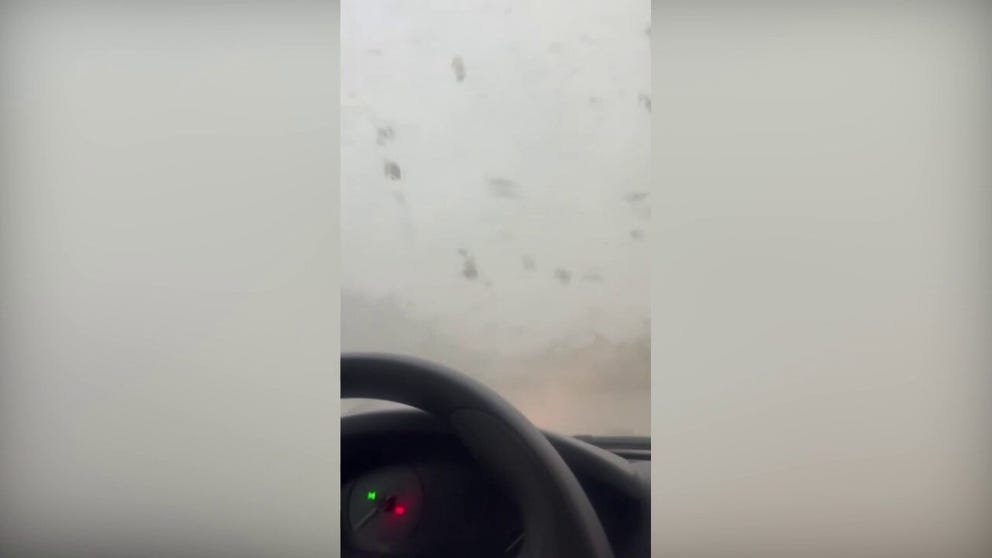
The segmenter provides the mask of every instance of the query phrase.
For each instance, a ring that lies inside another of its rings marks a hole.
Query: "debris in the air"
[[[392,180],[401,180],[402,176],[401,170],[398,164],[392,161],[384,161],[384,173],[386,177]]]
[[[459,82],[463,82],[466,76],[466,72],[465,65],[463,59],[459,56],[455,56],[451,63],[452,68],[455,74],[456,80]]]
[[[531,256],[526,255],[522,257],[522,264],[524,269],[528,271],[534,271],[536,268],[536,264],[534,258]]]
[[[474,257],[464,248],[458,248],[458,254],[463,258],[462,275],[469,280],[476,280],[479,276],[479,272]]]
[[[639,95],[639,100],[642,105],[650,112],[652,109],[652,102],[650,96],[643,93]]]
[[[498,177],[488,179],[488,183],[490,192],[494,197],[509,199],[516,198],[518,197],[517,188],[518,190],[518,184],[508,179]]]
[[[631,238],[636,239],[634,240],[639,240],[643,238],[643,231],[640,229],[633,229],[630,233]]]
[[[389,141],[393,140],[395,136],[395,132],[391,126],[386,126],[377,129],[377,141],[378,145],[383,145]]]
[[[627,202],[632,203],[638,203],[644,200],[648,196],[648,192],[629,192],[624,198]]]
[[[561,268],[557,268],[554,273],[556,279],[563,284],[568,284],[571,280],[572,273],[567,270]]]
[[[474,258],[469,256],[464,259],[462,274],[466,279],[470,280],[474,280],[478,278],[479,274]]]

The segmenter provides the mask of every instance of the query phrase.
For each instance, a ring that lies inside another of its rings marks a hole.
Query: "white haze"
[[[647,434],[649,430],[649,276],[646,257],[650,196],[650,7],[646,1],[458,2],[355,1],[342,5],[342,350],[376,350],[429,358],[482,378],[541,426],[568,432]]]
[[[0,395],[0,557],[177,556],[223,558],[335,556],[339,549],[336,427],[338,423],[337,147],[337,7],[330,3],[36,2],[0,3]]]

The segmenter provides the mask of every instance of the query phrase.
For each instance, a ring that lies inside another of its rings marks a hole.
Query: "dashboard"
[[[517,505],[478,465],[456,437],[431,416],[416,410],[397,410],[354,415],[342,418],[342,557],[347,558],[389,558],[517,557],[526,537]],[[638,558],[650,555],[650,442],[646,439],[622,443],[618,439],[572,438],[545,433],[581,483],[604,527],[616,558]]]

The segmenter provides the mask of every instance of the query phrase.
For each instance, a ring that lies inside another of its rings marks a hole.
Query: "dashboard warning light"
[[[401,516],[405,514],[405,507],[400,505],[396,505],[398,506],[395,506],[394,511],[395,515],[400,516]]]

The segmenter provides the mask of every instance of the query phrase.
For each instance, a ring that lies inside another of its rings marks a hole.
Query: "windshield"
[[[646,243],[650,213],[650,5],[642,0],[515,2],[453,0],[449,2],[354,0],[342,4],[342,350],[398,353],[429,359],[481,379],[541,427],[569,434],[648,435],[650,430],[650,321]],[[368,407],[367,402],[345,401],[345,413]]]

